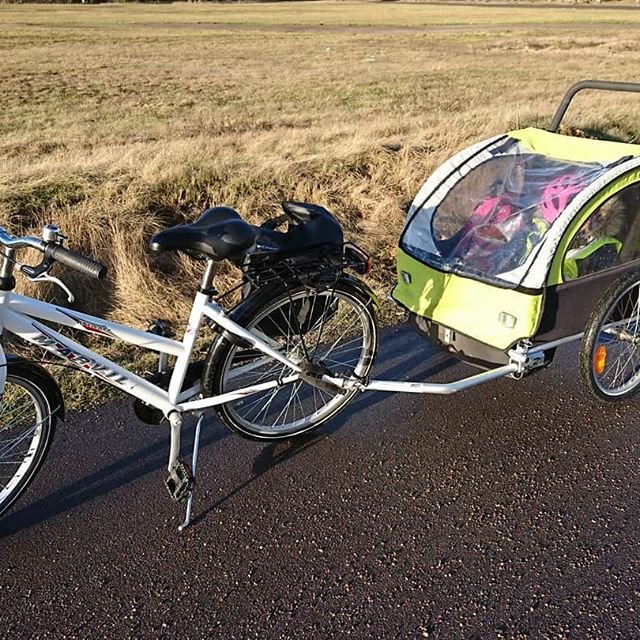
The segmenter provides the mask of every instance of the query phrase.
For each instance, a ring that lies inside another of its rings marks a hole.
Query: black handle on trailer
[[[635,92],[640,94],[640,83],[628,83],[611,81],[585,80],[575,84],[569,88],[562,100],[554,116],[548,129],[551,132],[556,132],[574,96],[580,91],[584,89],[590,89],[612,91]]]

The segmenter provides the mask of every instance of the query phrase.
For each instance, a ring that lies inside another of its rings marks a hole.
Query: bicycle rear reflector
[[[607,351],[605,345],[600,345],[596,350],[594,354],[594,370],[597,375],[601,375],[604,371],[606,363]]]

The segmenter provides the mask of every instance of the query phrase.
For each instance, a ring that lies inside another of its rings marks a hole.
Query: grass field
[[[640,12],[602,9],[500,8],[354,2],[303,2],[251,5],[112,5],[86,6],[0,5],[0,221],[16,233],[56,221],[68,234],[71,245],[108,263],[111,278],[102,286],[69,273],[67,278],[79,298],[78,307],[141,326],[157,315],[184,323],[199,268],[187,259],[151,256],[146,249],[149,236],[163,226],[195,218],[204,206],[226,202],[255,223],[277,211],[280,199],[308,200],[326,205],[341,219],[349,236],[371,251],[377,262],[372,284],[382,293],[394,282],[394,249],[408,203],[429,173],[456,150],[482,137],[528,124],[545,125],[568,85],[585,77],[638,81]],[[571,123],[635,140],[639,133],[640,100],[627,95],[583,94],[569,113]],[[220,281],[230,283],[235,276],[230,267],[221,266]]]

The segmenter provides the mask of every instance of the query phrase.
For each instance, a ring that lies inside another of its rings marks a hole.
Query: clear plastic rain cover
[[[495,280],[525,264],[554,222],[580,192],[612,166],[595,163],[578,163],[555,159],[534,153],[513,140],[497,145],[488,152],[489,157],[460,177],[466,169],[464,165],[450,179],[454,184],[449,188],[446,183],[433,193],[408,221],[402,240],[402,248],[409,254],[427,264],[443,270]],[[509,277],[503,284],[518,286]],[[448,189],[442,198],[442,189]]]

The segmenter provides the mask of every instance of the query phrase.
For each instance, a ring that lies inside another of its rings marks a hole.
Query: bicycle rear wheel
[[[55,421],[49,401],[46,394],[35,380],[31,380],[12,371],[10,366],[0,407],[0,516],[7,511],[24,491],[32,480],[43,462],[54,433]]]
[[[258,334],[284,355],[298,363],[313,366],[315,371],[346,377],[366,377],[371,369],[377,348],[378,334],[372,299],[361,287],[346,279],[329,286],[315,287],[302,286],[278,292],[261,291],[240,306],[233,317],[236,322]],[[343,393],[330,389],[320,389],[301,380],[297,380],[217,407],[218,416],[227,427],[248,438],[270,440],[295,436],[313,429],[336,415],[357,394],[356,389]],[[267,382],[280,381],[293,374],[293,370],[252,348],[246,348],[224,339],[212,348],[204,378],[205,393],[216,395]]]

